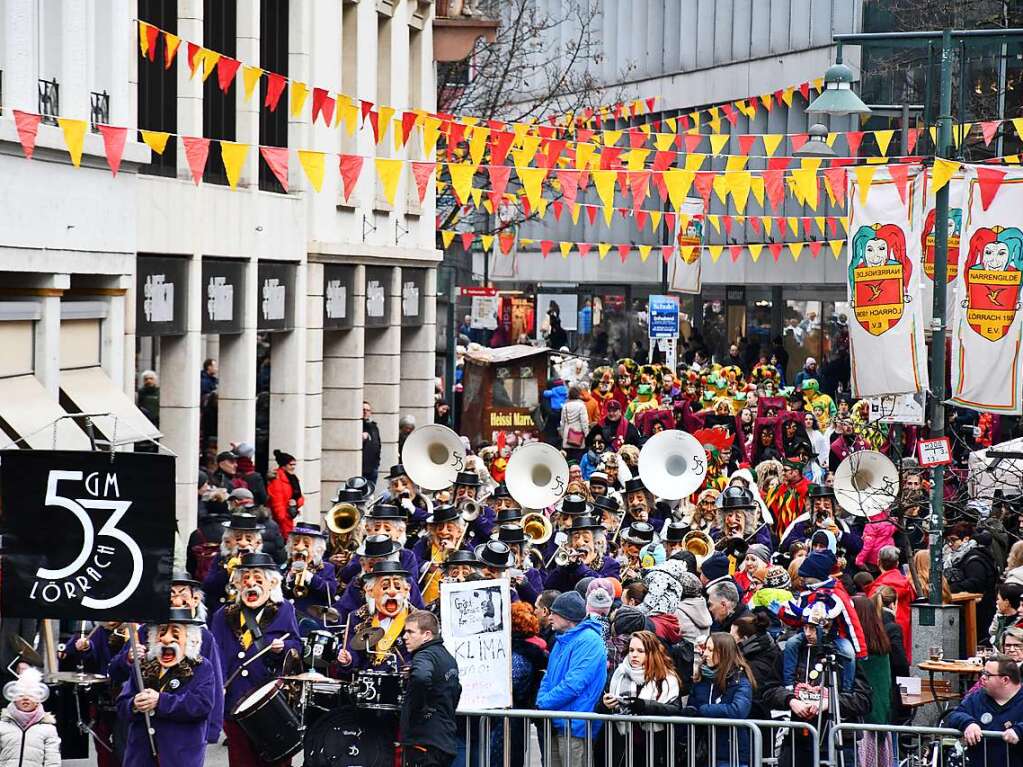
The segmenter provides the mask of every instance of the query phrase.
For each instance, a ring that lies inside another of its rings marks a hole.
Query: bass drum
[[[319,718],[306,732],[304,750],[304,767],[392,767],[395,763],[395,749],[396,727],[351,706],[346,706]]]
[[[300,720],[288,703],[282,680],[273,680],[252,691],[238,703],[233,712],[233,717],[240,728],[244,731],[265,761],[274,762],[288,758],[299,751],[302,746],[302,729]]]

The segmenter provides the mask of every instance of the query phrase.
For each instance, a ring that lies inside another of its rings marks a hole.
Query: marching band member
[[[617,499],[611,497],[601,496],[594,500],[592,505],[593,513],[599,516],[605,528],[609,531],[617,531],[622,523],[622,511]]]
[[[134,678],[129,678],[118,700],[119,716],[128,722],[128,733],[124,759],[125,767],[166,764],[187,767],[200,767],[204,764],[208,725],[220,681],[211,663],[203,658],[200,651],[202,642],[201,621],[193,616],[190,608],[172,608],[168,623],[149,628],[149,636],[155,638],[149,647],[146,661],[141,664],[143,689],[139,689]],[[156,756],[152,752],[145,713],[149,713],[156,747]]]
[[[512,522],[516,518],[515,513],[517,511],[517,518],[521,520],[522,514],[522,509],[520,504],[511,496],[506,485],[503,482],[496,487],[494,493],[489,497],[490,505],[496,516],[496,524],[504,524]]]
[[[400,507],[404,512],[413,537],[421,530],[429,513],[430,505],[422,494],[419,488],[408,475],[403,465],[399,463],[392,466],[387,477],[388,482],[389,502]],[[367,535],[372,533],[367,529]]]
[[[214,611],[229,602],[227,591],[233,570],[244,554],[262,552],[262,528],[255,515],[238,513],[232,515],[229,521],[225,524],[220,553],[216,556],[202,585],[202,589]]]
[[[329,562],[334,566],[335,574],[339,576],[351,561],[355,551],[365,534],[363,525],[357,525],[354,529],[348,532],[341,533],[329,532],[327,552]],[[348,480],[344,486],[340,488],[332,502],[333,504],[348,503],[359,509],[360,513],[364,513],[364,508],[369,499],[367,492],[371,493],[371,489],[362,477],[356,477]],[[339,581],[339,589],[344,588],[345,582]],[[355,481],[359,481],[353,486],[348,486]]]
[[[522,527],[515,524],[499,526],[497,540],[509,547],[514,559],[510,576],[513,590],[517,593],[520,600],[532,605],[543,590],[543,575],[537,567],[533,566],[530,556],[531,542],[525,535]]]
[[[477,518],[469,522],[468,529],[465,535],[467,545],[479,541],[485,541],[490,538],[494,525],[494,511],[482,502],[480,491],[482,483],[478,474],[471,471],[462,471],[457,473],[455,481],[453,485],[454,503],[456,507],[466,500],[472,500],[480,503],[480,512]]]
[[[363,591],[363,578],[370,573],[377,563],[383,561],[391,561],[400,563],[402,567],[412,572],[418,572],[418,560],[410,550],[403,548],[399,542],[384,534],[374,534],[366,537],[357,551],[356,563],[360,569],[359,573],[350,579],[347,586],[338,601],[339,622],[344,623],[348,615],[353,613],[364,604],[365,598]],[[418,583],[413,583],[411,589],[411,601],[414,607],[423,607],[423,602]]]
[[[352,614],[354,628],[349,634],[345,648],[339,651],[338,666],[345,671],[373,669],[397,672],[407,665],[408,656],[403,639],[405,621],[411,610],[409,597],[413,580],[410,572],[398,562],[380,561],[375,564],[371,572],[362,576],[366,602]],[[385,632],[366,652],[352,648],[354,638],[368,629],[382,628]]]
[[[326,550],[326,536],[318,525],[299,521],[289,534],[286,546],[288,557],[284,570],[283,592],[302,618],[308,618],[322,626],[322,622],[311,615],[309,608],[314,605],[330,606],[337,595],[338,589],[334,566],[322,560]]]
[[[474,574],[479,574],[481,564],[472,551],[464,550],[457,550],[451,552],[441,566],[443,571],[442,582],[464,582],[467,577]],[[439,610],[439,601],[433,604]]]
[[[667,524],[664,529],[661,538],[661,542],[664,548],[666,558],[671,558],[677,553],[681,553],[686,551],[683,541],[686,535],[690,530],[689,526],[682,522],[676,522],[672,521]]]
[[[451,505],[437,505],[427,521],[427,537],[420,539],[412,549],[420,564],[418,569],[410,571],[419,573],[423,583],[423,602],[427,605],[432,604],[439,596],[440,566],[451,552],[465,547],[466,530],[467,524],[456,507]]]
[[[751,492],[737,485],[733,485],[725,489],[717,499],[717,524],[710,534],[715,540],[742,539],[750,543],[761,543],[769,548],[773,545],[770,532],[767,526],[758,522],[758,508]]]
[[[281,590],[282,576],[272,558],[261,552],[244,554],[233,570],[230,583],[237,589],[237,601],[218,610],[213,616],[211,627],[224,666],[225,682],[225,713],[232,712],[243,697],[280,675],[286,653],[301,655],[301,646],[294,608],[284,598]],[[244,731],[228,714],[225,718],[224,729],[228,739],[228,759],[230,767],[258,767],[265,764]],[[267,647],[269,651],[254,657]]]
[[[395,542],[400,550],[400,560],[404,566],[412,572],[418,569],[420,561],[414,549],[407,549],[407,519],[405,511],[398,506],[388,503],[379,503],[369,510],[363,518],[365,536],[385,535],[391,540]],[[366,543],[365,538],[349,563],[340,573],[339,581],[342,587],[346,588],[352,584],[353,580],[357,580],[360,573],[368,572],[373,563],[367,565],[360,561]]]
[[[843,550],[846,559],[852,561],[863,547],[862,538],[850,528],[844,520],[838,519],[834,490],[824,485],[812,485],[809,490],[807,497],[809,509],[794,520],[781,536],[781,551],[788,551],[792,544],[799,541],[809,541],[818,530],[828,531],[835,537],[838,549]]]
[[[607,555],[608,544],[606,530],[599,520],[590,515],[582,515],[573,520],[566,549],[567,561],[550,569],[544,585],[546,589],[554,589],[564,592],[573,589],[580,579],[587,577],[619,577],[620,565],[614,558]]]
[[[636,476],[626,482],[625,488],[626,524],[641,522],[649,523],[656,528],[663,523],[663,516],[655,505],[653,496],[647,489],[641,477]]]
[[[508,545],[498,540],[491,540],[474,548],[474,555],[480,563],[480,569],[482,576],[486,579],[505,579],[509,577],[508,570],[515,565],[515,557]],[[517,595],[513,588],[512,593],[512,601],[517,601]]]

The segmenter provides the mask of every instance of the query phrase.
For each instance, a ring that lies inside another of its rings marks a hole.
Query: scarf
[[[37,705],[33,711],[29,712],[24,712],[17,708],[12,701],[7,707],[7,713],[24,732],[30,727],[39,722],[46,716],[46,712],[42,705]]]
[[[943,549],[943,570],[947,572],[960,566],[966,555],[977,546],[977,540],[970,538],[961,545],[958,550],[953,551],[950,546],[946,544]]]
[[[608,693],[619,698],[637,698],[664,703],[669,703],[678,698],[680,693],[679,683],[676,678],[670,675],[660,683],[646,680],[644,669],[633,668],[626,655],[614,671],[608,689]],[[657,733],[663,729],[663,724],[643,724],[644,729]],[[625,734],[628,729],[628,723],[616,722],[616,726],[620,734]]]
[[[372,665],[378,665],[385,660],[390,649],[401,636],[405,626],[405,622],[409,612],[407,608],[391,620],[390,625],[386,628],[384,636],[378,642],[376,648],[377,652],[373,653]],[[374,616],[372,624],[375,628],[381,625],[378,617]]]
[[[303,496],[299,479],[297,475],[286,472],[284,472],[285,476],[289,482],[292,490],[292,499],[297,501]]]

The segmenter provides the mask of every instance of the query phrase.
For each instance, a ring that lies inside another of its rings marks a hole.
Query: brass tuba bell
[[[325,524],[330,531],[339,535],[351,533],[358,527],[362,516],[360,509],[351,503],[343,502],[334,505],[325,515]]]

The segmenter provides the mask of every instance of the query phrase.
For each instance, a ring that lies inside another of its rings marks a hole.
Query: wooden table
[[[976,612],[977,604],[985,595],[971,592],[959,592],[951,595],[951,603],[960,605],[961,610],[964,645],[962,649],[962,654],[968,657],[975,655],[977,636],[977,617]]]
[[[948,701],[959,696],[949,696],[945,690],[937,689],[935,683],[934,675],[938,673],[945,673],[954,674],[960,677],[968,677],[979,676],[984,669],[984,665],[956,659],[948,661],[935,661],[929,660],[917,664],[918,668],[928,673],[928,680],[929,690],[922,690],[920,705],[933,702],[941,708],[942,701]],[[960,687],[967,687],[962,683]]]

